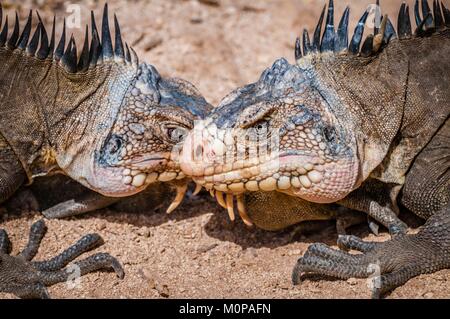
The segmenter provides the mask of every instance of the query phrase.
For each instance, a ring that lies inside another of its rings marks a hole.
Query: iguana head
[[[110,196],[126,195],[140,191],[155,181],[165,182],[186,177],[181,171],[177,159],[178,152],[187,133],[193,128],[195,120],[204,117],[210,107],[194,86],[188,82],[181,79],[161,77],[154,66],[143,63],[138,66],[136,75],[131,79],[130,84],[123,98],[113,126],[104,135],[104,139],[88,160],[91,171],[86,180],[90,187]]]
[[[249,223],[245,210],[243,196],[244,192],[267,191],[278,191],[317,203],[335,202],[345,197],[373,173],[376,168],[389,161],[388,148],[394,141],[401,125],[408,85],[409,59],[404,53],[407,46],[418,37],[425,37],[434,32],[447,29],[450,18],[450,11],[441,4],[445,22],[438,1],[434,2],[435,17],[434,21],[426,1],[422,1],[423,20],[420,15],[417,1],[415,8],[417,30],[412,35],[408,5],[402,4],[398,18],[398,35],[386,14],[382,19],[378,6],[367,9],[360,19],[349,43],[348,34],[349,8],[345,9],[336,31],[334,24],[334,5],[330,0],[325,30],[322,34],[322,26],[326,10],[324,6],[311,42],[307,31],[303,31],[303,42],[297,39],[295,47],[296,65],[291,65],[284,59],[279,59],[269,68],[264,71],[258,81],[238,89],[229,94],[201,125],[192,130],[184,144],[181,165],[183,172],[216,195],[218,201],[233,216],[233,195],[237,195],[237,208],[243,220]],[[374,33],[369,35],[362,41],[365,24],[370,12],[375,7]],[[223,193],[227,194],[225,202]]]
[[[158,181],[164,182],[183,179],[184,175],[181,171],[177,162],[177,149],[181,148],[181,143],[194,124],[194,120],[203,118],[211,107],[190,82],[176,78],[163,78],[153,65],[139,62],[133,50],[123,46],[118,23],[115,18],[115,46],[114,51],[109,33],[107,10],[105,5],[102,27],[102,42],[91,44],[91,52],[97,47],[101,47],[100,55],[104,60],[86,73],[95,72],[99,69],[106,73],[107,79],[93,96],[98,102],[98,108],[104,112],[90,119],[96,124],[90,127],[94,130],[86,133],[82,140],[90,144],[88,148],[77,141],[62,144],[65,148],[57,159],[59,165],[67,174],[94,190],[108,196],[126,196],[139,192],[152,183]],[[96,38],[96,28],[93,21],[92,25],[94,43]],[[187,188],[183,186],[182,193]],[[74,147],[76,152],[70,150]]]
[[[87,25],[83,49],[78,57],[74,36],[67,44],[65,24],[59,42],[55,42],[55,20],[50,38],[40,18],[36,29],[32,31],[32,11],[21,33],[17,17],[12,34],[8,36],[7,18],[0,36],[0,58],[2,62],[1,75],[7,77],[3,82],[13,81],[13,90],[0,90],[0,94],[9,107],[10,123],[35,123],[35,127],[21,127],[19,131],[27,133],[14,134],[16,129],[3,121],[0,130],[11,140],[30,178],[45,169],[45,173],[53,169],[61,171],[85,186],[106,196],[127,196],[137,193],[153,182],[160,181],[164,182],[184,178],[176,161],[177,148],[194,124],[194,120],[204,117],[211,107],[192,84],[181,79],[162,77],[153,65],[140,63],[134,50],[123,43],[118,22],[114,15],[115,34],[114,46],[109,26],[107,5],[105,5],[100,38],[93,13],[91,17],[91,36],[89,41]],[[2,11],[0,6],[0,28],[2,23]],[[12,107],[21,111],[17,116]]]
[[[264,71],[258,82],[239,88],[225,98],[206,120],[200,136],[195,129],[186,141],[182,164],[183,171],[208,188],[223,192],[238,193],[248,191],[279,191],[289,193],[314,202],[333,202],[347,195],[354,188],[359,173],[356,138],[350,131],[343,118],[339,118],[329,106],[329,103],[316,88],[314,81],[308,70],[288,63],[284,58],[275,62],[272,67]]]

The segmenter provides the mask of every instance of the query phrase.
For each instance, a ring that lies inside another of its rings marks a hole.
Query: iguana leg
[[[390,207],[388,198],[381,200],[371,198],[369,194],[367,194],[364,188],[356,191],[340,201],[338,203],[348,208],[359,211],[364,212],[387,228],[388,228],[390,235],[404,234],[407,230],[407,225],[402,221],[398,217],[394,210]]]
[[[405,205],[420,216],[429,218],[419,233],[411,235],[400,235],[384,243],[367,243],[354,236],[341,236],[338,241],[339,247],[344,250],[353,249],[360,250],[362,254],[353,255],[346,252],[332,249],[322,244],[314,244],[310,246],[304,256],[299,259],[293,271],[293,283],[300,283],[301,275],[309,272],[323,274],[341,278],[358,277],[362,278],[371,276],[375,279],[373,291],[373,297],[379,297],[383,294],[403,284],[411,278],[421,274],[434,272],[438,270],[450,267],[450,154],[449,150],[450,132],[450,127],[447,123],[419,155],[408,173],[403,191],[402,202],[406,199]],[[425,194],[417,196],[420,202],[413,198],[419,188]]]
[[[10,256],[10,243],[6,232],[0,229],[0,291],[14,294],[23,298],[47,298],[49,297],[46,287],[69,279],[71,272],[62,268],[78,256],[103,244],[102,239],[96,234],[87,235],[58,256],[47,261],[37,262],[31,262],[27,259],[33,257],[46,230],[45,225],[43,221],[39,221],[32,226],[32,230],[30,236],[30,241],[22,253],[17,256]],[[98,253],[83,260],[74,263],[74,266],[78,266],[80,276],[101,269],[110,269],[114,270],[119,278],[123,278],[124,274],[123,270],[119,262],[113,257],[108,254]]]
[[[0,136],[0,203],[1,203],[10,197],[24,182],[26,178],[26,175],[20,162],[13,151],[1,135]]]
[[[73,199],[60,203],[45,210],[41,212],[46,218],[53,219],[64,218],[78,215],[92,211],[104,208],[108,206],[118,202],[120,198],[107,197],[97,193],[92,192],[77,198]]]
[[[446,206],[450,201],[450,117],[423,151],[419,155],[408,173],[405,181],[405,185],[401,195],[401,201],[403,205],[420,217],[427,219],[435,212],[440,210]]]
[[[433,272],[450,267],[450,208],[446,208],[429,219],[419,233],[412,235],[400,235],[384,243],[367,243],[351,236],[345,236],[340,238],[340,245],[346,249],[357,249],[363,251],[363,254],[351,254],[347,252],[333,249],[321,243],[311,244],[304,256],[299,259],[294,269],[292,276],[294,285],[300,283],[303,273],[316,273],[345,279],[353,277],[360,278],[373,277],[373,297],[377,298],[389,291],[403,284],[410,279],[418,275]]]

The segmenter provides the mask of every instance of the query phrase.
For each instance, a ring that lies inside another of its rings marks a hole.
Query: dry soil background
[[[331,226],[317,234],[299,235],[294,227],[275,234],[245,227],[241,221],[230,223],[225,212],[206,196],[188,199],[173,215],[167,216],[161,212],[149,212],[145,214],[129,214],[103,210],[80,218],[46,222],[50,230],[36,259],[49,258],[88,232],[98,232],[107,243],[96,251],[110,252],[123,263],[126,273],[125,280],[118,280],[113,273],[94,273],[83,277],[81,288],[69,290],[64,283],[48,289],[54,298],[210,298],[215,297],[254,298],[365,298],[371,296],[364,280],[351,279],[347,281],[316,279],[295,287],[290,284],[291,272],[297,258],[303,254],[310,243],[320,241],[334,245],[337,234]],[[217,104],[226,93],[238,86],[257,80],[262,71],[280,57],[285,57],[292,62],[295,38],[305,26],[312,31],[324,1],[303,0],[257,1],[233,0],[176,0],[132,1],[109,0],[110,12],[117,12],[125,40],[135,48],[141,60],[151,63],[164,75],[182,77],[194,83],[212,104]],[[389,298],[448,298],[450,294],[450,270],[445,270],[429,275],[418,276],[393,292]],[[25,245],[30,224],[40,218],[38,212],[26,212],[16,215],[3,211],[0,226],[8,231],[15,246],[15,252]],[[18,8],[23,20],[30,8],[39,9],[49,26],[54,12],[63,17],[68,1],[20,1],[2,0],[9,13]],[[370,1],[364,0],[336,1],[336,10],[339,15],[347,4],[351,5],[351,29]],[[85,24],[88,20],[88,13],[92,8],[100,18],[103,1],[84,0],[71,2],[80,4]],[[366,226],[354,228],[353,233],[369,240],[385,240],[389,237],[385,233],[376,238],[368,233]],[[395,18],[401,1],[382,1],[383,11]],[[81,35],[81,29],[72,29],[77,36]],[[12,297],[0,293],[0,297]]]

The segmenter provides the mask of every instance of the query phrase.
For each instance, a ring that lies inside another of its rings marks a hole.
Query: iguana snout
[[[354,188],[358,174],[358,164],[356,146],[353,138],[330,109],[327,102],[314,86],[314,80],[308,72],[297,66],[291,65],[284,59],[280,59],[270,68],[265,71],[258,82],[243,87],[230,94],[208,118],[191,132],[184,145],[181,166],[185,174],[193,177],[195,181],[208,189],[231,194],[240,194],[247,191],[279,191],[318,203],[334,202],[344,197]]]

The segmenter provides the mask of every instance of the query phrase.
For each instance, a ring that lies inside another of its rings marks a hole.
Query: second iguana
[[[348,36],[349,8],[345,10],[336,30],[334,23],[334,4],[330,0],[324,32],[322,28],[325,12],[325,6],[311,40],[307,31],[303,32],[303,42],[297,39],[295,51],[296,64],[292,65],[281,58],[263,73],[258,81],[231,92],[199,127],[191,132],[185,143],[181,164],[184,172],[209,190],[234,219],[235,197],[238,212],[247,224],[255,223],[264,229],[275,230],[306,220],[333,218],[340,206],[365,213],[389,229],[394,238],[384,243],[367,243],[354,236],[341,235],[337,243],[343,250],[354,249],[363,253],[351,254],[319,243],[311,245],[306,253],[299,259],[292,276],[294,283],[299,283],[304,273],[317,273],[341,278],[368,277],[378,270],[372,295],[377,297],[404,283],[412,277],[450,267],[450,55],[450,12],[441,2],[435,1],[431,10],[426,0],[416,1],[414,11],[417,28],[413,33],[407,4],[401,5],[396,30],[386,15],[375,24],[374,32],[363,39],[363,34],[369,10],[360,18],[350,42]],[[406,234],[407,225],[397,217],[400,204],[427,221],[418,234]]]
[[[66,31],[64,22],[59,42],[56,41],[55,19],[49,36],[39,14],[37,28],[32,28],[33,14],[31,10],[22,31],[17,14],[12,29],[9,28],[8,16],[4,19],[1,5],[0,8],[0,58],[0,204],[9,198],[21,185],[32,182],[36,177],[63,174],[101,195],[90,195],[78,202],[69,202],[53,211],[50,217],[68,216],[101,207],[114,202],[116,198],[137,194],[155,182],[173,182],[177,187],[178,193],[169,211],[173,210],[181,201],[187,186],[187,182],[172,155],[176,153],[176,146],[193,126],[195,120],[205,116],[210,106],[192,84],[181,79],[161,77],[154,66],[140,62],[134,50],[123,42],[116,16],[114,16],[114,46],[109,26],[108,12],[106,4],[101,27],[101,39],[92,13],[90,42],[87,25],[83,46],[79,55],[73,35],[66,43]],[[12,287],[10,272],[14,267],[14,259],[20,265],[19,258],[12,259],[6,256],[9,245],[0,243],[0,287]],[[21,296],[35,295],[34,285],[39,269],[28,263],[28,273],[17,279],[21,286],[14,291]],[[2,235],[0,241],[8,242],[7,237]],[[38,238],[44,235],[40,226]],[[33,257],[30,253],[25,260],[29,260]],[[78,254],[84,251],[77,249]],[[38,245],[35,240],[32,245]]]

